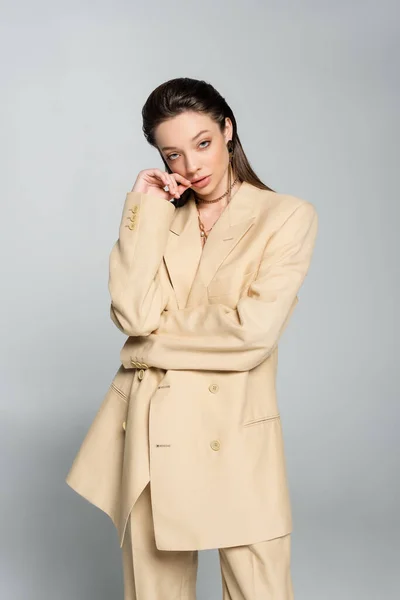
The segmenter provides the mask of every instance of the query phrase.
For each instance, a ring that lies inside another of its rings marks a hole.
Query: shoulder
[[[247,190],[251,196],[254,203],[254,208],[258,214],[258,218],[262,220],[274,221],[276,227],[282,226],[289,218],[294,217],[299,219],[312,220],[317,219],[317,212],[315,206],[309,201],[294,195],[286,193],[275,192],[268,190],[258,188],[252,184],[246,183]]]

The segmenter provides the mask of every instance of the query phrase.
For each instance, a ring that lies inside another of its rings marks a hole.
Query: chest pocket
[[[219,298],[230,296],[231,297],[238,300],[242,295],[246,294],[249,287],[256,276],[257,270],[256,268],[243,274],[239,272],[236,274],[234,273],[226,274],[222,276],[216,276],[209,284],[207,289],[208,297],[211,302],[217,302]]]

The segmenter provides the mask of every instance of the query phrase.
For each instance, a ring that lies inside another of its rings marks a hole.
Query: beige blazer
[[[117,241],[111,250],[109,288],[112,300],[110,310],[112,321],[127,337],[120,354],[121,364],[67,475],[67,483],[79,494],[108,514],[118,531],[121,548],[130,511],[145,485],[151,480],[152,505],[157,548],[165,550],[207,549],[255,543],[292,532],[292,519],[286,469],[281,418],[276,396],[277,344],[297,302],[299,290],[308,271],[317,233],[317,214],[312,204],[292,196],[263,190],[244,182],[215,224],[202,251],[194,199],[180,208],[154,195],[130,192],[126,195]]]

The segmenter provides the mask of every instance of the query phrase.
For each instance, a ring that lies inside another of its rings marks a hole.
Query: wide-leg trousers
[[[196,586],[198,562],[198,551],[166,551],[157,549],[155,542],[151,502],[151,487],[149,482],[134,505],[128,522],[122,550],[124,585],[124,600],[196,600]],[[219,553],[223,595],[223,600],[294,600],[290,566],[291,536],[287,535],[259,543],[218,549]]]

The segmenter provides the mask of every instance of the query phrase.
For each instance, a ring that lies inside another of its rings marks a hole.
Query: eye
[[[205,140],[201,142],[200,141],[199,147],[202,149],[207,149],[211,142],[210,140]],[[177,159],[173,157],[178,155],[177,153],[173,153],[167,156],[167,160],[173,161]],[[202,146],[202,144],[207,144],[206,146]]]

